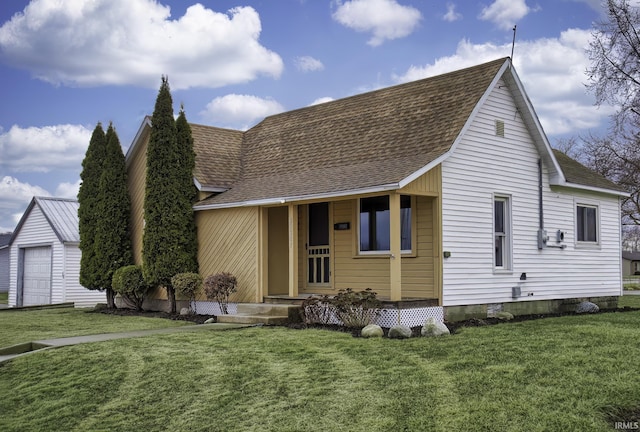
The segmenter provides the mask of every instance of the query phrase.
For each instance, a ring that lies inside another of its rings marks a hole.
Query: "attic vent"
[[[495,130],[496,136],[500,137],[504,137],[504,121],[500,120],[496,120],[495,123]]]

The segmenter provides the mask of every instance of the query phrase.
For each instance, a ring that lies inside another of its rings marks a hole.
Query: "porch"
[[[379,299],[396,305],[408,302],[431,306],[439,305],[442,297],[440,221],[440,200],[438,196],[410,194],[393,191],[382,195],[364,195],[317,202],[291,203],[285,205],[260,208],[259,225],[261,251],[259,255],[261,261],[259,283],[261,289],[258,297],[265,302],[291,302],[299,304],[309,295],[335,295],[342,289],[350,288],[356,291],[370,288],[377,293]]]

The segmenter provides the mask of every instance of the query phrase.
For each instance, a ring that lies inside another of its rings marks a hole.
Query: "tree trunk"
[[[167,286],[166,289],[168,299],[170,303],[170,312],[173,314],[177,313],[176,312],[176,300],[175,291],[174,287],[170,286]]]
[[[112,309],[116,308],[115,307],[115,293],[112,288],[107,288],[106,291],[107,308]]]

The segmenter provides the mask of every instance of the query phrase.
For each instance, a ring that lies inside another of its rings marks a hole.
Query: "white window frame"
[[[600,227],[600,203],[596,201],[584,200],[575,200],[573,209],[574,221],[574,226],[575,244],[577,248],[599,248],[601,236]],[[578,209],[579,207],[595,209],[595,233],[596,239],[595,241],[579,240],[579,232]]]
[[[361,203],[362,199],[373,198],[380,197],[378,196],[373,196],[369,197],[357,198],[357,212],[356,216],[357,226],[357,247],[358,255],[365,256],[372,256],[381,255],[388,256],[391,251],[389,250],[361,250]],[[415,196],[407,195],[410,199],[410,206],[411,214],[410,229],[411,249],[408,250],[404,249],[400,250],[402,255],[412,255],[415,248],[416,237],[414,232],[416,228],[416,205]]]
[[[494,272],[512,272],[513,260],[512,253],[513,249],[512,244],[512,199],[511,195],[503,194],[494,194],[492,201],[492,259]],[[497,233],[496,220],[496,202],[504,202],[504,232]],[[502,240],[502,265],[498,265],[496,251],[497,240],[499,235]]]

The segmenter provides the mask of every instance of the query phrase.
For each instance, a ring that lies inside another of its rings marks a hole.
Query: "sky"
[[[176,114],[183,104],[188,122],[244,130],[274,114],[451,71],[511,55],[516,25],[513,63],[551,143],[605,129],[614,107],[595,107],[595,96],[587,91],[588,46],[593,23],[605,19],[600,0],[200,0],[67,0],[1,0],[0,5],[0,232],[13,230],[33,196],[77,197],[82,160],[96,124],[114,124],[125,154],[146,115],[152,114],[162,75],[168,76]]]

